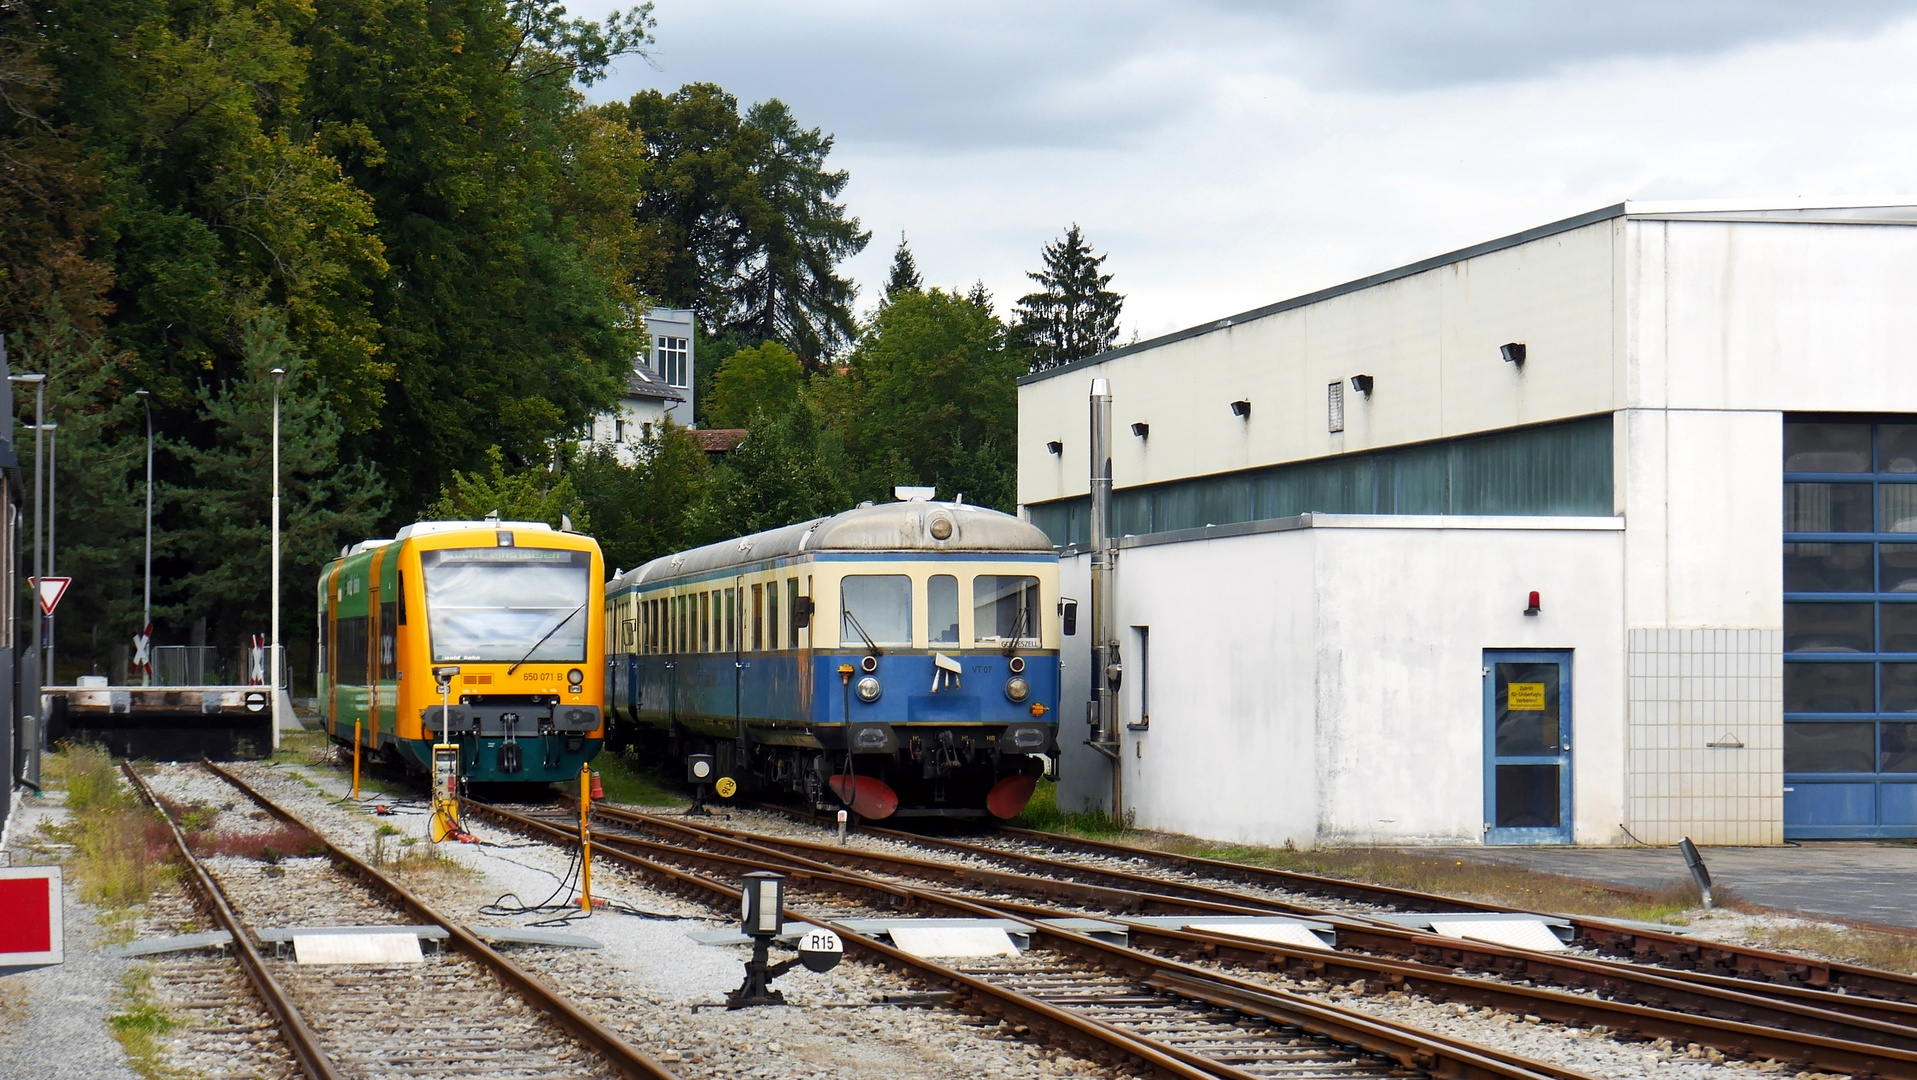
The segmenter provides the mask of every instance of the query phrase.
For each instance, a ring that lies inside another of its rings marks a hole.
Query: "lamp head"
[[[285,375],[285,369],[276,367],[269,371],[277,388],[282,383]]]
[[[43,382],[46,378],[46,373],[24,373],[26,374],[8,375],[9,380],[13,382],[37,384]]]

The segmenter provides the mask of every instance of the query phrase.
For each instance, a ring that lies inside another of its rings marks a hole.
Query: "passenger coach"
[[[1056,712],[1059,685],[1057,556],[1043,532],[1004,513],[961,504],[917,501],[873,506],[663,557],[620,576],[608,587],[608,693],[613,713],[669,754],[712,754],[716,775],[802,795],[819,808],[849,803],[863,817],[1016,815],[1057,753]]]
[[[402,528],[393,540],[370,540],[353,546],[326,567],[319,581],[320,701],[326,731],[337,742],[351,745],[357,721],[363,746],[412,771],[430,770],[434,743],[444,741],[461,746],[461,775],[473,782],[546,782],[574,778],[602,746],[602,680],[586,676],[602,668],[604,565],[595,540],[537,523],[488,521],[422,522]]]

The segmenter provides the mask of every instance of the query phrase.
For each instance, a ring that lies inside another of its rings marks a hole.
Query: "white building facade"
[[[646,324],[650,343],[646,355],[634,358],[623,395],[613,411],[595,417],[583,442],[586,446],[601,445],[612,447],[622,462],[629,465],[637,460],[641,445],[668,416],[679,426],[693,427],[693,383],[695,356],[692,310],[655,308],[647,312]]]
[[[1087,598],[1088,395],[1092,378],[1110,380],[1115,428],[1113,463],[1124,809],[1141,825],[1249,842],[1703,843],[1774,844],[1790,837],[1917,836],[1917,602],[1917,513],[1917,207],[1626,203],[1101,355],[1020,382],[1020,503],[1065,552],[1064,593]],[[1081,635],[1067,665],[1062,804],[1110,804],[1111,764],[1082,742],[1088,639]]]

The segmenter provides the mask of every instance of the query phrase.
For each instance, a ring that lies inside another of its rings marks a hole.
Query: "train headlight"
[[[568,681],[575,689],[584,682],[584,674],[581,669],[575,668],[568,671],[567,676]]]
[[[1012,702],[1022,702],[1029,696],[1030,688],[1027,679],[1021,676],[1013,676],[1006,681],[1005,688],[1005,694]]]
[[[858,679],[856,686],[856,693],[860,700],[867,703],[875,702],[881,696],[882,690],[879,680],[875,677],[869,675]]]
[[[1026,663],[1024,658],[1016,655],[1011,657],[1008,663],[1009,670],[1015,675],[1021,674],[1025,671]]]

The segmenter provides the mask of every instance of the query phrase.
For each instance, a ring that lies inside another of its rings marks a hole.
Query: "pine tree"
[[[901,293],[922,291],[923,283],[914,258],[907,243],[905,233],[901,230],[901,238],[894,257],[885,291],[885,300],[890,301]]]
[[[343,543],[373,536],[386,509],[385,488],[375,468],[365,461],[342,462],[339,449],[345,425],[327,404],[327,387],[315,372],[317,364],[296,351],[280,323],[261,315],[243,328],[241,369],[235,378],[199,388],[195,398],[201,429],[213,435],[206,445],[162,437],[162,450],[183,465],[183,483],[162,483],[157,498],[168,511],[166,529],[156,535],[156,561],[163,553],[178,572],[155,576],[156,600],[170,600],[163,613],[174,627],[207,616],[219,642],[232,643],[267,629],[271,499],[272,489],[274,367],[286,372],[280,391],[280,436],[282,634],[289,638],[308,639],[314,616],[314,581]]]
[[[988,316],[993,315],[995,310],[995,303],[992,295],[981,278],[976,280],[966,294],[966,300]]]
[[[1016,305],[1015,338],[1031,351],[1030,370],[1039,371],[1068,364],[1108,349],[1116,342],[1123,296],[1107,289],[1113,275],[1099,272],[1107,255],[1094,256],[1075,222],[1061,241],[1046,245],[1042,252],[1044,270],[1026,274],[1043,288],[1020,298]]]

